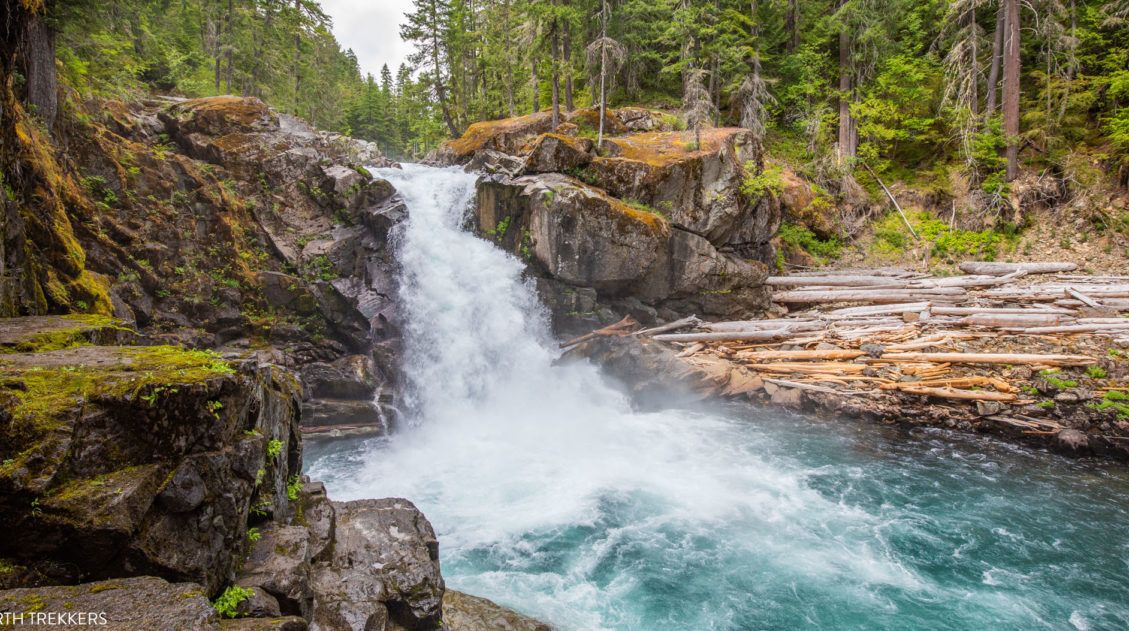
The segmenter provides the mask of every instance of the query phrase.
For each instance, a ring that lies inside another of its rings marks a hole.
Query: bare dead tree
[[[598,97],[599,107],[599,127],[597,144],[598,148],[602,146],[607,102],[607,91],[626,59],[626,50],[622,44],[607,36],[607,26],[610,14],[610,9],[607,0],[603,0],[600,13],[601,27],[601,35],[586,48],[586,64],[593,85],[598,79],[599,87],[598,92],[593,90],[594,101]]]
[[[699,68],[691,68],[686,71],[686,75],[683,96],[683,106],[687,126],[695,132],[695,148],[701,148],[701,129],[710,125],[715,111],[710,93],[706,86],[707,71]]]

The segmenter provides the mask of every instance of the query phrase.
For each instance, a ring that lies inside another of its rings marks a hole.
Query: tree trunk
[[[233,55],[235,44],[233,19],[234,21],[234,11],[233,0],[228,0],[227,7],[227,11],[225,19],[224,36],[225,41],[224,52],[226,59],[226,74],[225,79],[227,94],[232,94],[233,68]]]
[[[997,15],[989,74],[987,80],[987,89],[985,111],[986,117],[994,114],[997,102],[997,90],[999,81],[1004,34],[1006,29],[1006,5],[1002,3],[997,11]]]
[[[1020,95],[1020,39],[1019,0],[1004,0],[1007,7],[1007,33],[1005,38],[1003,71],[1004,69],[1002,102],[1003,110],[1003,124],[1006,141],[1006,156],[1007,160],[1006,181],[1013,181],[1018,175],[1019,99]]]
[[[571,37],[571,25],[567,23],[564,25],[563,44],[563,57],[565,73],[565,110],[571,113],[574,109],[573,88],[574,90],[571,64],[572,62]]]
[[[295,113],[299,113],[299,97],[301,85],[301,75],[300,71],[301,55],[301,0],[295,0],[294,5],[297,17],[297,22],[294,37],[294,57],[293,72],[294,100],[293,104]]]
[[[538,61],[536,55],[534,55],[531,62],[531,78],[532,100],[532,110],[534,114],[540,110],[539,90]]]
[[[838,143],[838,158],[841,165],[855,157],[854,139],[855,135],[855,125],[849,109],[852,94],[851,57],[851,41],[848,25],[841,25],[839,35],[839,120]]]
[[[560,66],[559,59],[559,29],[558,25],[554,24],[550,44],[551,48],[550,55],[552,61],[551,66],[552,71],[551,78],[552,100],[552,126],[555,131],[560,123],[560,91],[559,70]]]
[[[57,115],[58,107],[57,99],[58,93],[55,59],[55,33],[47,24],[42,13],[31,13],[25,31],[23,45],[24,71],[26,80],[27,102],[34,107],[35,114],[44,121],[48,129],[52,128]]]
[[[799,42],[799,31],[798,22],[799,18],[798,11],[798,0],[788,0],[788,4],[785,19],[785,29],[788,35],[786,46],[787,52],[793,52],[798,48]]]
[[[514,79],[513,64],[511,60],[505,59],[506,83],[505,87],[506,93],[506,103],[508,110],[508,114],[511,118],[515,116],[514,87]],[[503,3],[503,27],[507,46],[507,50],[513,50],[511,38],[510,19],[510,2],[507,0]]]

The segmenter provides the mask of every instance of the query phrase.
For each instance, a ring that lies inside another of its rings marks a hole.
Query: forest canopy
[[[550,108],[569,110],[598,104],[602,86],[610,105],[639,104],[706,116],[708,124],[744,126],[759,132],[771,154],[851,169],[860,161],[880,172],[927,170],[939,164],[960,164],[986,195],[1001,195],[1022,164],[1064,172],[1081,164],[1105,164],[1124,171],[1129,150],[1129,3],[1124,0],[833,0],[416,0],[401,26],[401,36],[417,48],[408,65],[367,74],[333,36],[331,20],[315,0],[82,0],[49,5],[64,82],[86,95],[129,97],[152,91],[193,96],[227,93],[254,95],[321,126],[375,141],[392,157],[417,157],[474,122]]]

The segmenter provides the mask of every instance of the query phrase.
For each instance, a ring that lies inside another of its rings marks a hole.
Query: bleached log
[[[656,335],[652,339],[665,342],[709,342],[732,341],[764,341],[781,339],[789,337],[795,332],[792,328],[786,327],[780,329],[745,331],[674,334],[666,334]]]
[[[1016,394],[980,390],[980,391],[958,389],[950,387],[908,387],[899,389],[900,392],[934,397],[967,400],[983,400],[1008,402],[1017,400]]]
[[[1057,334],[1094,333],[1099,334],[1109,333],[1109,334],[1129,332],[1129,321],[1122,324],[1081,324],[1024,328],[1020,332],[1024,334],[1036,335]]]
[[[996,286],[1006,284],[1023,277],[1030,273],[1025,270],[1019,270],[1002,276],[982,275],[960,276],[914,281],[909,284],[910,288],[949,287],[963,287],[967,288]]]
[[[783,387],[839,395],[849,395],[868,394],[864,391],[851,391],[839,390],[805,383],[769,378],[763,378],[764,382]]]
[[[808,276],[787,275],[789,276],[770,276],[765,279],[765,284],[772,286],[785,286],[783,287],[817,285],[826,286],[845,286],[850,287],[874,285],[883,285],[898,284],[892,282],[890,277],[845,275]]]
[[[1072,320],[1071,316],[1054,313],[1028,313],[1026,314],[979,314],[967,316],[960,319],[958,323],[965,326],[981,326],[998,328],[1046,326],[1060,324]]]
[[[1034,312],[1040,314],[1046,313],[1049,314],[1073,315],[1077,312],[1071,309],[1050,307],[1043,309],[1038,309],[1030,307],[1008,307],[1002,308],[980,307],[968,307],[936,306],[931,309],[931,313],[935,315],[946,315],[959,316],[985,314],[1025,314]]]
[[[1102,305],[1090,297],[1071,287],[1066,288],[1066,293],[1090,307],[1093,308],[1101,308]]]
[[[1068,262],[1029,262],[1021,263],[987,262],[968,261],[960,264],[959,269],[967,274],[1004,275],[1023,270],[1030,274],[1056,273],[1073,271],[1078,268],[1076,264]]]
[[[1080,355],[1032,354],[1012,353],[961,353],[957,352],[935,353],[898,352],[899,353],[886,353],[881,356],[880,361],[952,363],[969,364],[996,364],[1066,366],[1086,366],[1096,363],[1095,359]]]
[[[695,314],[687,317],[654,327],[635,332],[633,335],[638,336],[652,336],[656,334],[700,325],[702,322]]]
[[[773,360],[834,360],[853,359],[866,354],[862,351],[847,349],[830,349],[826,350],[756,351],[741,351],[736,354],[739,359],[754,361]]]
[[[772,329],[777,329],[788,326],[802,327],[814,325],[815,329],[803,329],[807,330],[813,330],[824,327],[823,323],[813,319],[796,319],[777,319],[712,322],[702,324],[701,328],[714,332],[733,332]]]
[[[875,315],[900,314],[905,313],[920,313],[930,308],[930,302],[915,302],[913,303],[905,303],[874,306],[854,307],[842,308],[831,311],[826,314],[829,318],[852,317]]]
[[[966,292],[960,288],[938,288],[907,291],[875,290],[806,291],[798,290],[773,293],[772,301],[783,303],[823,303],[846,302],[897,303],[925,301],[952,301],[964,296]]]

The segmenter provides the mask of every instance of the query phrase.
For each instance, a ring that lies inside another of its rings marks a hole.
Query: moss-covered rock
[[[248,519],[290,516],[287,484],[301,469],[297,421],[301,387],[293,375],[251,363],[232,364],[212,353],[165,346],[143,347],[80,346],[38,353],[11,353],[0,356],[0,524],[10,535],[0,542],[0,554],[28,565],[55,564],[47,573],[51,580],[62,581],[132,575],[141,569],[176,580],[194,580],[212,592],[231,576],[239,559]]]

